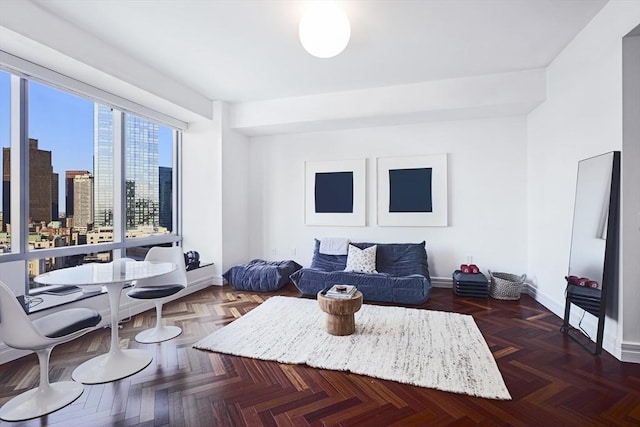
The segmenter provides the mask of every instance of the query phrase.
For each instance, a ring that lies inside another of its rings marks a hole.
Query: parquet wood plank
[[[296,424],[290,419],[286,413],[274,416],[273,418],[276,423],[278,427],[296,427]]]
[[[314,374],[318,376],[321,380],[320,382],[322,390],[326,391],[329,396],[335,393],[339,394],[345,398],[360,394],[364,394],[357,384],[354,384],[346,375],[334,375],[334,372],[326,370],[313,370]]]
[[[453,419],[465,418],[473,420],[475,422],[481,422],[485,417],[481,411],[479,411],[467,401],[464,402],[459,399],[441,399],[440,396],[433,396],[429,395],[424,397],[429,403],[428,408],[437,408],[437,411],[444,413]]]
[[[110,412],[111,416],[124,413],[126,410],[127,403],[129,399],[130,382],[126,381],[119,381],[113,383],[113,401]]]
[[[341,425],[347,420],[354,418],[364,413],[374,410],[379,407],[379,404],[373,401],[369,401],[363,400],[360,404],[351,406],[334,413],[329,414],[325,414],[321,421],[323,425],[330,426]]]
[[[396,421],[389,425],[389,427],[417,427],[445,425],[449,426],[462,425],[460,426],[468,425],[472,425],[478,426],[479,424],[470,419],[466,419],[462,418],[458,419],[457,423],[451,423],[449,418],[441,415],[439,416],[430,411],[424,411],[422,412],[418,412],[411,416],[403,418],[401,421]]]
[[[282,364],[275,362],[263,364],[261,363],[257,366],[262,366],[262,370],[264,374],[268,381],[274,384],[278,384],[284,388],[292,388],[297,389],[291,379],[290,375],[287,375],[286,370],[290,372],[294,369],[292,365]]]
[[[290,382],[295,388],[298,392],[309,389],[309,387],[304,380],[298,373],[291,365],[282,365],[281,368],[283,372],[287,377]]]
[[[373,379],[365,376],[355,375],[351,379],[354,383],[358,384],[367,396],[380,403],[387,403],[391,404],[397,408],[401,408],[407,406],[403,400],[399,398],[386,387],[386,384],[390,382],[388,381]]]
[[[269,411],[274,414],[278,414],[285,411],[280,408],[285,408],[289,405],[295,405],[299,403],[300,399],[316,394],[310,390],[306,390],[302,393],[290,393],[292,392],[283,393],[277,396],[273,396],[269,400],[257,403],[253,406],[257,412]]]
[[[415,414],[410,408],[403,408],[399,409],[391,405],[383,405],[373,410],[365,412],[357,416],[348,419],[343,422],[343,425],[368,427],[387,426],[394,422],[401,421]]]
[[[348,410],[361,404],[362,402],[359,398],[354,396],[354,397],[344,400],[339,401],[307,413],[306,413],[304,417],[310,426],[321,424],[324,418],[333,414],[342,412]]]
[[[262,389],[260,393],[255,392],[250,395],[246,394],[241,394],[227,395],[226,400],[231,401],[241,409],[249,407],[253,408],[258,412],[258,405],[263,404],[267,404],[268,407],[274,399],[276,400],[281,397],[291,394],[293,390],[290,388],[283,388],[277,385],[272,385],[267,389]]]
[[[144,422],[154,420],[156,400],[155,399],[155,389],[148,387],[143,387],[140,402],[141,400],[141,405],[139,415],[140,422]]]
[[[260,415],[255,409],[255,407],[248,407],[241,410],[243,425],[250,426],[256,426],[273,425],[273,423],[268,420],[263,420]]]
[[[320,393],[306,394],[293,401],[290,401],[274,407],[268,411],[273,414],[287,413],[290,419],[303,416],[308,412],[332,403],[333,402],[325,402],[330,396],[323,392],[318,392]],[[334,400],[336,401],[342,400],[338,398]]]
[[[203,413],[198,412],[198,407],[195,395],[192,394],[181,395],[179,407],[182,411],[182,416],[174,410],[171,413],[170,419],[171,418],[173,425],[177,425],[183,418],[186,426],[199,426],[200,424],[199,420],[203,417]],[[216,415],[215,411],[212,415]]]
[[[117,397],[115,388],[116,384],[111,383],[109,384],[104,384],[98,405],[96,410],[100,412],[110,410],[114,407],[114,401]],[[128,386],[124,389],[126,389],[128,395]]]
[[[183,329],[183,335],[161,344],[145,345],[134,342],[135,334],[155,323],[155,310],[150,310],[122,323],[120,346],[146,349],[154,355],[154,361],[140,373],[113,383],[85,386],[85,392],[76,402],[46,417],[16,424],[22,426],[144,426],[148,425],[193,426],[367,426],[540,425],[585,426],[640,425],[640,365],[621,363],[608,354],[594,357],[559,332],[561,320],[525,294],[519,301],[501,301],[489,299],[459,298],[448,289],[433,289],[430,299],[418,308],[471,314],[488,343],[513,399],[509,401],[495,401],[422,388],[346,373],[244,358],[192,349],[193,343],[250,311],[273,295],[300,296],[294,286],[290,285],[279,291],[270,293],[240,292],[228,287],[210,287],[165,305],[165,323],[178,323]],[[55,348],[51,358],[50,380],[68,380],[75,366],[92,357],[108,351],[109,329],[103,328]],[[33,354],[0,366],[0,405],[16,394],[35,386],[38,380],[37,359]]]
[[[129,395],[126,406],[125,413],[125,418],[129,419],[134,417],[139,418],[142,404],[142,387],[137,384],[131,386],[129,390]]]
[[[615,403],[603,413],[605,418],[609,418],[612,423],[616,420],[622,419],[635,420],[640,426],[640,403],[640,399],[635,396],[631,396],[627,395]]]
[[[154,408],[154,413],[151,421],[153,421],[154,425],[168,425],[169,419],[169,393],[167,389],[160,389],[155,391],[153,398],[155,403]]]

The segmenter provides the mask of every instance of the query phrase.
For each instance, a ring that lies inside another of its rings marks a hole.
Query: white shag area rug
[[[343,371],[424,387],[486,398],[507,400],[511,398],[493,356],[471,315],[397,307],[365,305],[355,314],[356,332],[349,336],[332,336],[325,331],[326,314],[321,311],[316,300],[275,296],[233,322],[194,344],[195,348],[246,357],[292,364],[305,364],[311,367]]]

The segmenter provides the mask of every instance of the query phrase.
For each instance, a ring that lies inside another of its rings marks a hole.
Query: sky
[[[64,212],[65,200],[65,191],[64,178],[66,170],[84,170],[93,171],[94,130],[93,125],[94,105],[92,101],[34,82],[29,82],[29,137],[37,139],[39,149],[52,152],[53,172],[59,174],[59,209]],[[8,148],[10,139],[10,75],[0,69],[0,146]],[[172,129],[160,125],[159,137],[160,141],[160,166],[171,167],[172,149]],[[0,185],[0,201],[2,190]]]

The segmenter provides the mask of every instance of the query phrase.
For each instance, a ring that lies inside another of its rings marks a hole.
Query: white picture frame
[[[448,226],[448,185],[447,154],[441,154],[405,157],[381,157],[376,159],[377,201],[377,225],[382,226]],[[405,169],[429,170],[431,180],[430,203],[430,211],[412,211],[403,212],[391,211],[390,205],[392,188],[390,182],[390,171],[397,171]]]
[[[366,159],[356,159],[354,160],[320,161],[309,161],[305,162],[305,225],[353,226],[366,226]],[[321,212],[316,206],[316,182],[318,174],[326,174],[339,173],[342,172],[352,173],[353,180],[352,207],[351,212]]]

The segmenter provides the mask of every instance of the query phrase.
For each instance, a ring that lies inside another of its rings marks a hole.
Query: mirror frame
[[[567,281],[565,295],[565,312],[561,331],[567,335],[586,349],[596,355],[601,354],[603,345],[604,326],[608,296],[618,280],[618,270],[620,219],[620,211],[621,151],[615,151],[579,161],[582,162],[602,156],[612,156],[610,186],[606,236],[605,242],[602,281],[599,289],[594,289],[577,285],[570,281],[569,276],[565,277]],[[570,326],[570,312],[572,304],[595,316],[598,321],[595,342],[583,332]],[[575,219],[578,207],[576,202],[574,209],[574,228],[572,232],[572,253],[574,248]],[[580,182],[576,181],[576,201],[578,196],[578,190]],[[579,168],[577,180],[580,180]],[[585,341],[586,336],[589,340]]]

